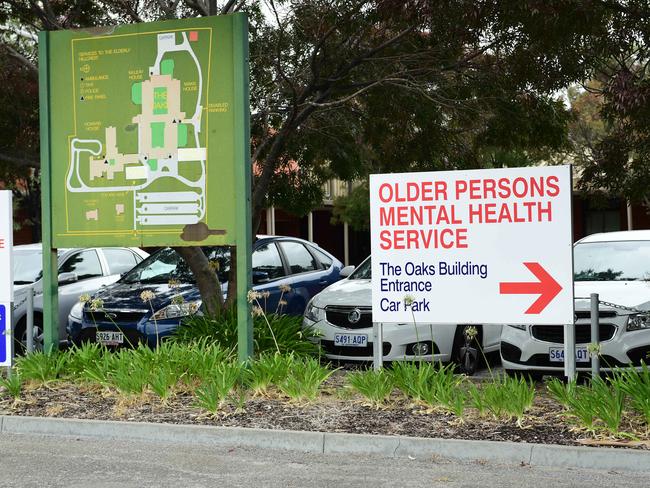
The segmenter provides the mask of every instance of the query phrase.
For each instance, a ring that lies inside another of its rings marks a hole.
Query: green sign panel
[[[246,205],[246,180],[250,169],[241,144],[247,144],[245,127],[248,108],[245,104],[247,87],[241,86],[242,73],[247,65],[244,55],[245,16],[232,15],[84,30],[53,32],[48,35],[48,61],[49,143],[53,248],[70,247],[125,245],[138,246],[236,244],[237,209]]]

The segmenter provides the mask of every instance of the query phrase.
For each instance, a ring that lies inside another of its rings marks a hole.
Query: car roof
[[[318,244],[314,242],[303,239],[298,237],[288,236],[269,235],[258,234],[256,237],[256,242],[260,241],[269,240],[293,240],[309,244],[314,247],[319,248],[317,249],[322,250]]]
[[[623,231],[600,233],[590,235],[578,241],[578,243],[608,242],[615,241],[650,241],[650,230],[634,230],[630,231]]]
[[[88,248],[59,248],[57,249],[59,256],[61,256],[73,251],[78,251],[84,249],[90,249],[119,248],[127,248],[127,247],[121,246],[93,246]],[[34,243],[30,244],[24,244],[12,246],[14,250],[23,251],[42,251],[42,243]],[[129,249],[137,253],[143,257],[147,257],[148,253],[138,248],[128,247],[128,250]]]

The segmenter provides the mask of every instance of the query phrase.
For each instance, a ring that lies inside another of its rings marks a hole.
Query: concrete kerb
[[[541,466],[646,472],[650,472],[650,451],[572,446],[560,446],[524,443],[416,438],[407,437],[275,430],[205,426],[108,421],[12,416],[0,416],[0,433],[83,437],[186,444],[198,444],[223,447],[252,447],[280,449],[314,453],[340,453],[375,455],[382,457],[405,457],[437,461],[452,460],[471,462],[490,462],[502,464],[526,464]]]

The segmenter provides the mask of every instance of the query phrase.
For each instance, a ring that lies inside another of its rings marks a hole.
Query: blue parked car
[[[91,302],[72,310],[68,323],[68,334],[73,343],[78,344],[86,341],[99,342],[109,346],[134,345],[142,341],[154,347],[158,338],[163,338],[173,333],[183,318],[198,312],[201,308],[201,297],[189,267],[181,257],[171,248],[165,248],[155,253],[128,272],[116,283],[98,291]],[[263,236],[253,243],[252,266],[254,291],[265,292],[259,302],[268,313],[277,312],[294,315],[302,315],[306,305],[312,297],[331,284],[339,280],[339,273],[343,265],[339,260],[313,243],[297,238]],[[230,258],[228,247],[203,247],[209,260],[213,263],[223,289],[227,294],[227,279],[230,266]]]

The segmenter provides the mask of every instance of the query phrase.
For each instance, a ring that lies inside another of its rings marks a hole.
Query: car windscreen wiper
[[[13,282],[16,285],[32,284],[35,282],[31,281],[18,280]]]

